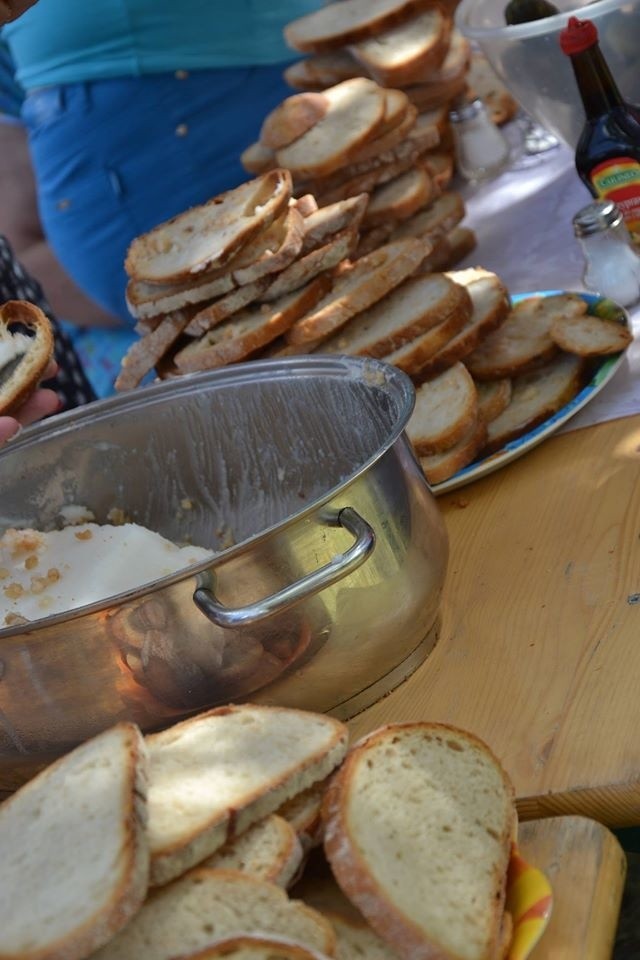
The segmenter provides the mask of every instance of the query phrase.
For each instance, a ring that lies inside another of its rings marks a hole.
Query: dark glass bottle
[[[529,22],[549,17],[558,14],[560,10],[547,0],[510,0],[505,9],[504,15],[507,25],[515,25]]]
[[[572,17],[560,36],[561,48],[570,58],[586,116],[586,122],[576,148],[575,163],[579,175],[594,197],[612,200],[621,210],[635,246],[640,248],[640,108],[626,102],[622,97],[599,46],[597,28],[593,22]]]

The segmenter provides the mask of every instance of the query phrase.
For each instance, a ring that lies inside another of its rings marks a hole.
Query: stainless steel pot
[[[122,718],[134,719],[146,731],[208,706],[245,698],[330,712],[345,718],[366,706],[408,675],[432,648],[447,559],[447,537],[441,516],[403,430],[414,406],[411,382],[399,370],[375,361],[321,356],[245,364],[146,388],[75,411],[28,430],[0,452],[0,529],[28,525],[47,530],[60,524],[60,508],[73,503],[88,506],[102,523],[113,508],[176,542],[192,542],[216,551],[212,560],[108,600],[25,625],[0,630],[0,787],[7,789],[53,757]]]

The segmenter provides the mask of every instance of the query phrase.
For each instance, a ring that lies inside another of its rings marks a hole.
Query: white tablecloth
[[[562,145],[547,155],[539,165],[527,169],[511,170],[491,182],[477,186],[466,186],[462,191],[468,211],[464,223],[476,232],[479,246],[459,267],[479,265],[498,274],[513,294],[554,289],[585,290],[583,279],[584,261],[581,249],[573,234],[572,216],[592,199],[575,171],[572,152]],[[640,412],[640,304],[628,308],[636,340],[629,348],[624,363],[599,395],[561,429],[569,430]]]

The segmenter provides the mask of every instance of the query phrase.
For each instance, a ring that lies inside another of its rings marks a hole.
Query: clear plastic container
[[[561,12],[555,16],[525,24],[506,26],[504,22],[504,10],[507,0],[462,0],[456,11],[456,23],[461,32],[481,49],[498,75],[527,113],[574,149],[584,124],[584,112],[569,59],[562,52],[559,45],[559,35],[571,15],[590,18],[598,27],[601,49],[624,97],[632,103],[640,103],[640,69],[637,64],[640,51],[640,0],[602,0],[577,6],[566,0],[553,0]]]

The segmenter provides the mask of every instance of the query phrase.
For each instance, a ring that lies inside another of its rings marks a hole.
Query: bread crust
[[[303,135],[325,116],[329,108],[329,99],[323,94],[315,91],[292,95],[279,104],[264,120],[260,134],[260,142],[270,150],[277,150],[290,144]]]
[[[0,415],[11,415],[16,412],[36,390],[46,370],[54,355],[54,342],[53,331],[49,320],[41,309],[28,301],[20,300],[10,300],[0,307],[0,338],[10,335],[10,327],[17,325],[23,326],[33,333],[32,341],[22,359],[4,384],[0,388]]]

